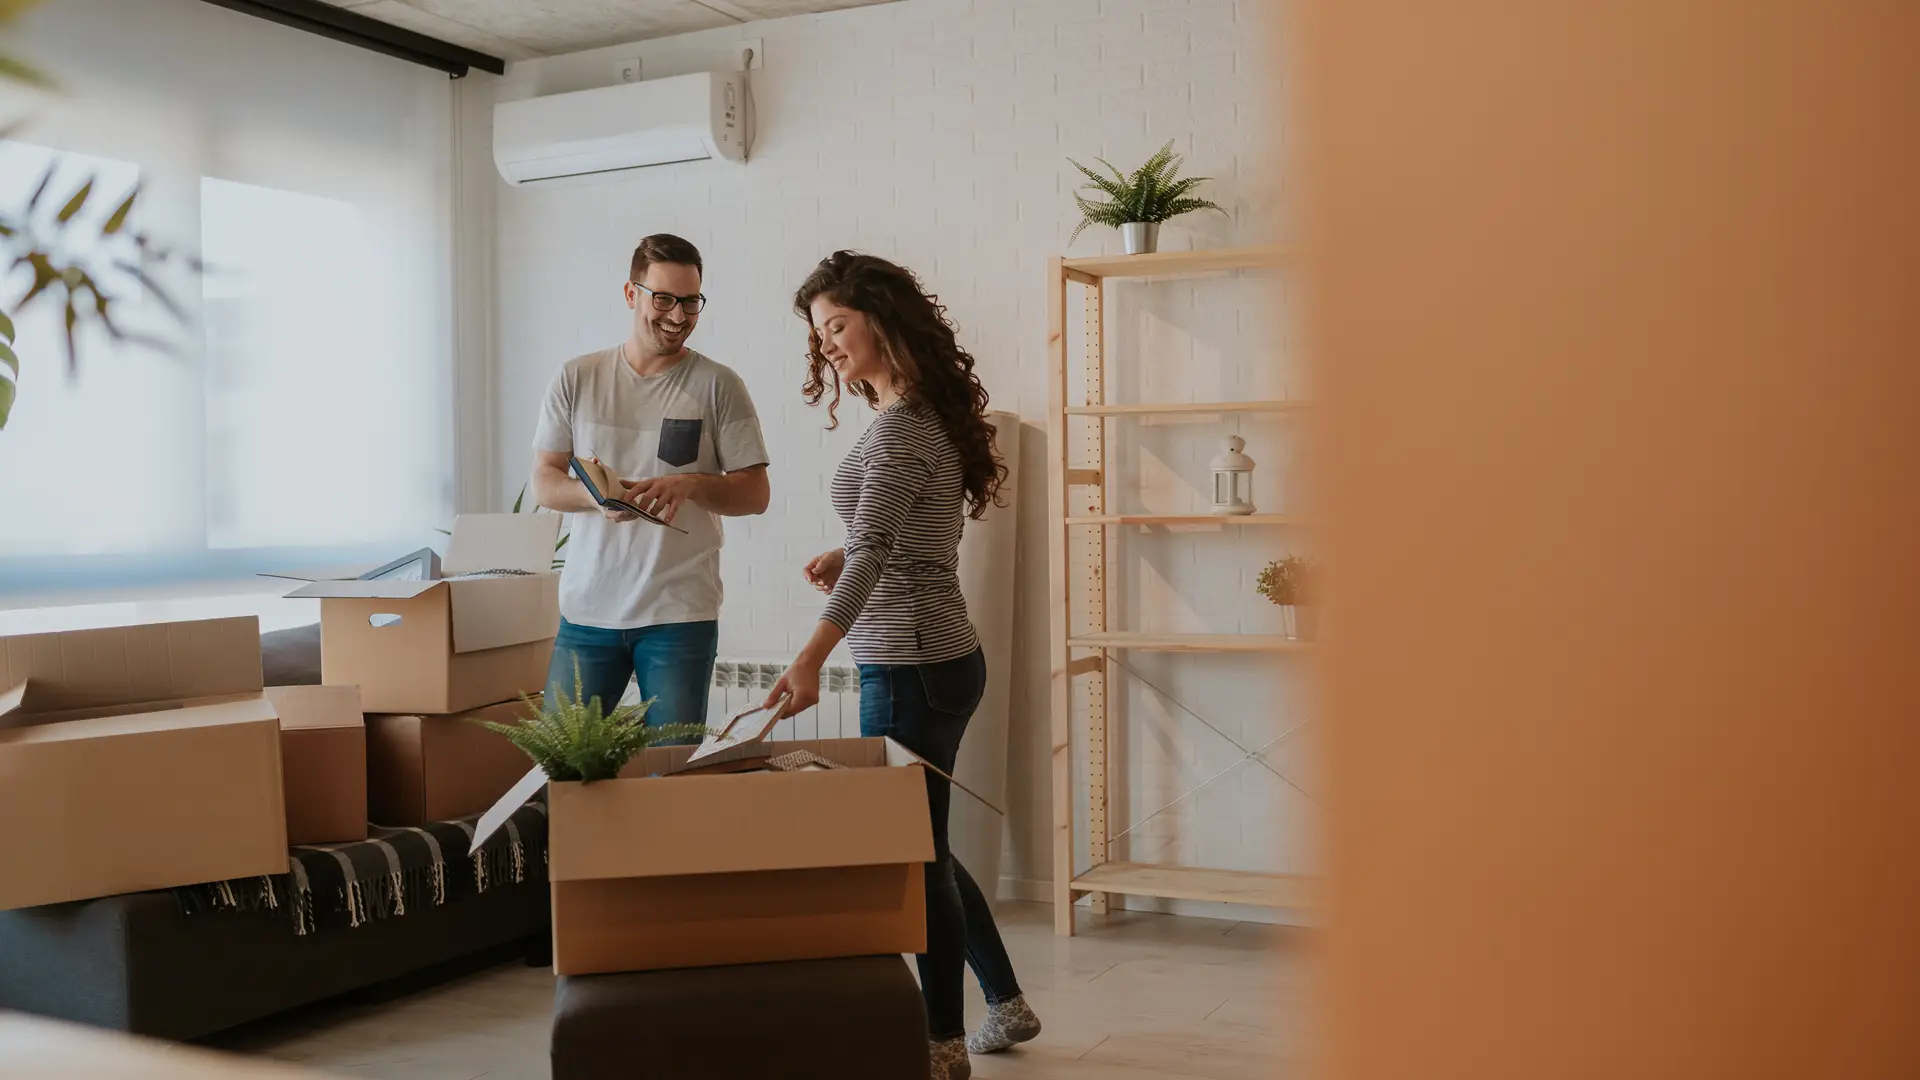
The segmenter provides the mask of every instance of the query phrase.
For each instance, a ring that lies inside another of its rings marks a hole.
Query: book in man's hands
[[[617,478],[602,464],[597,461],[585,461],[575,456],[570,458],[570,469],[586,488],[589,494],[600,507],[631,513],[647,521],[684,534],[685,530],[666,521],[654,514],[620,498],[607,496],[606,491],[621,492],[621,486]]]

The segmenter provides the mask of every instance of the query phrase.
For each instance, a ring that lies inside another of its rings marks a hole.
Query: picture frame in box
[[[553,783],[536,767],[482,818],[473,833],[476,846],[495,833],[522,802],[547,788],[555,971],[563,975],[924,951],[924,864],[934,856],[925,774],[950,776],[888,738],[854,738],[743,744],[704,759],[719,762],[737,753],[778,754],[805,751],[848,768],[678,775],[695,747],[648,747],[614,780]],[[698,821],[699,829],[661,829],[660,821]]]

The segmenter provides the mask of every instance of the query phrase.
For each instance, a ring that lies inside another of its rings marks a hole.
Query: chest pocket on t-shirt
[[[669,419],[663,419],[658,446],[657,455],[662,462],[674,467],[682,467],[694,462],[699,456],[702,420],[698,418],[690,419]]]

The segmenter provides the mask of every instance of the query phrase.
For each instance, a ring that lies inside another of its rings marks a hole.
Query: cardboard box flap
[[[259,692],[262,680],[258,619],[247,617],[150,624],[0,637],[0,687],[6,687],[16,713],[39,713]]]
[[[191,699],[159,703],[153,709],[136,713],[74,718],[56,714],[46,717],[48,722],[10,729],[0,729],[0,747],[46,744],[98,738],[103,735],[136,734],[145,732],[174,731],[218,725],[276,721],[276,713],[272,703],[258,692],[251,695]]]
[[[441,581],[421,580],[324,580],[312,582],[287,594],[288,598],[357,598],[412,599],[446,583]]]
[[[356,563],[319,568],[279,571],[260,571],[256,576],[295,581],[310,582],[357,579],[361,574],[376,568],[379,564]]]
[[[0,692],[0,728],[4,728],[20,721],[20,717],[15,714],[23,709],[28,689],[28,683],[23,681]]]
[[[562,515],[548,513],[508,514],[459,515],[456,519],[451,539],[442,562],[444,572],[449,575],[487,570],[518,570],[534,573],[550,573]]]
[[[553,785],[549,791],[550,819],[556,823],[550,843],[549,872],[552,882],[926,862],[934,857],[923,775],[916,769],[870,768],[815,772],[759,773]]]
[[[452,644],[455,653],[468,653],[555,638],[560,620],[557,577],[547,571],[529,576],[485,577],[452,580],[446,583],[451,590]]]
[[[511,816],[522,805],[547,786],[548,779],[542,768],[536,765],[476,821],[468,855],[473,855],[487,839],[500,829]]]
[[[302,685],[266,688],[265,694],[279,716],[282,730],[320,730],[365,727],[365,719],[361,710],[359,688],[351,686]]]
[[[959,789],[995,813],[1004,817],[1004,811],[972,790],[944,771],[939,769],[890,738],[886,738],[884,742],[886,748],[887,762],[890,766],[909,765],[917,765],[946,779]]]

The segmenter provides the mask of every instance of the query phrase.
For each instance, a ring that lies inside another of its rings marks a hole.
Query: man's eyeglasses
[[[649,289],[635,280],[633,285],[648,296],[654,309],[663,312],[670,311],[677,303],[687,315],[699,314],[708,300],[702,295],[678,296]]]

